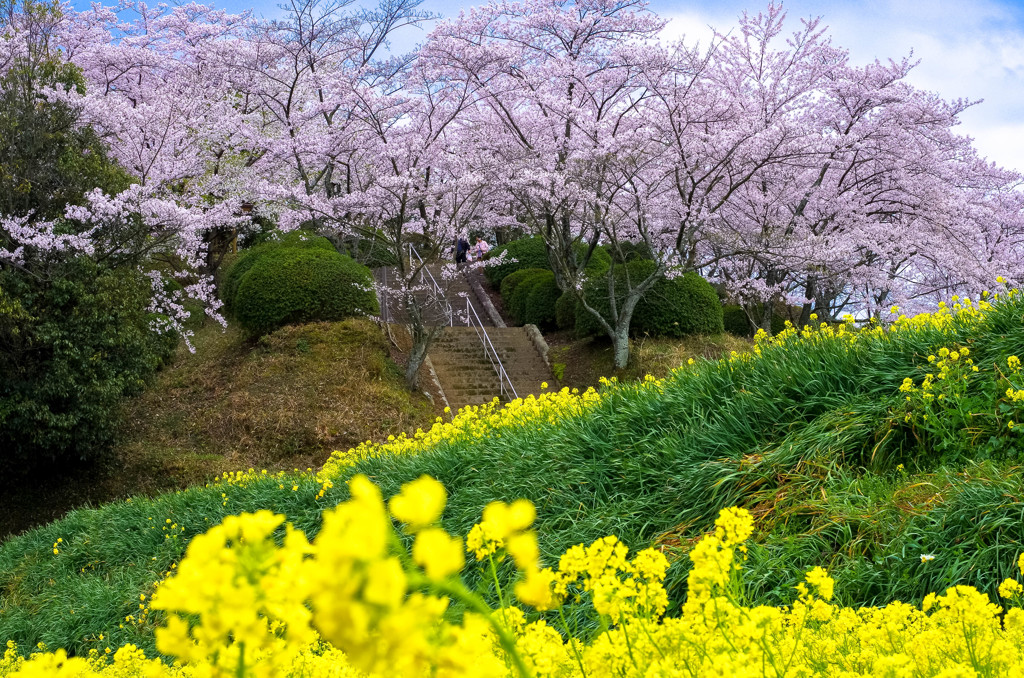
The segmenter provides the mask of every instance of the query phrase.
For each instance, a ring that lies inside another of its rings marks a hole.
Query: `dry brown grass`
[[[128,435],[117,453],[125,459],[152,458],[170,472],[190,475],[249,468],[301,468],[319,466],[334,449],[346,449],[365,441],[428,425],[435,415],[429,401],[404,389],[401,373],[388,357],[388,345],[379,328],[368,320],[352,319],[337,323],[318,323],[284,328],[249,346],[237,329],[205,328],[196,354],[180,353],[173,366],[159,375],[154,386],[128,406]]]

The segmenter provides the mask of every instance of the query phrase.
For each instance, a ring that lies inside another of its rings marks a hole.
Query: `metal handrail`
[[[420,265],[420,269],[421,273],[425,271],[433,286],[433,291],[443,302],[446,313],[450,322],[450,326],[454,326],[454,309],[445,294],[443,288],[439,285],[422,258],[415,249],[412,243],[408,243],[410,269],[412,266],[412,258],[414,254]]]
[[[470,300],[467,296],[467,324],[474,328],[484,348],[485,356],[489,359],[499,378],[499,395],[507,395],[505,386],[506,381],[513,400],[519,398],[497,352],[492,343],[486,329],[472,305]],[[475,318],[476,324],[472,323]]]
[[[466,299],[467,309],[466,318],[468,327],[473,327],[483,347],[485,355],[491,363],[499,379],[499,395],[507,396],[511,393],[511,399],[518,399],[518,395],[490,338],[468,295]],[[444,300],[452,326],[454,326],[454,311],[444,292],[411,242],[408,245],[411,268],[413,254],[421,265],[421,271],[426,271],[437,295]]]

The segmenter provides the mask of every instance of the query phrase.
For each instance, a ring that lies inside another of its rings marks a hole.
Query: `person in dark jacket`
[[[458,264],[467,262],[467,255],[470,249],[470,245],[466,238],[459,236],[457,243],[455,261]]]

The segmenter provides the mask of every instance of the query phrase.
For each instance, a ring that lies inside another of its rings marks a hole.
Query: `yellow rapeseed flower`
[[[448,535],[445,531],[439,528],[427,528],[418,533],[412,549],[413,560],[425,570],[428,577],[432,579],[443,579],[462,570],[465,562],[462,539]]]
[[[414,529],[433,524],[439,520],[446,503],[446,492],[442,484],[429,476],[424,475],[416,480],[403,484],[399,493],[390,499],[388,506],[392,516],[405,523]]]

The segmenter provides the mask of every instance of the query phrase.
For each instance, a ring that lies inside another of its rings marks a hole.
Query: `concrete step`
[[[500,382],[492,363],[486,356],[477,331],[467,327],[451,327],[445,329],[430,348],[431,361],[449,403],[453,410],[469,405],[478,405],[489,402],[500,394]],[[489,328],[488,335],[517,393],[522,397],[541,392],[540,383],[551,380],[550,372],[523,328]]]

